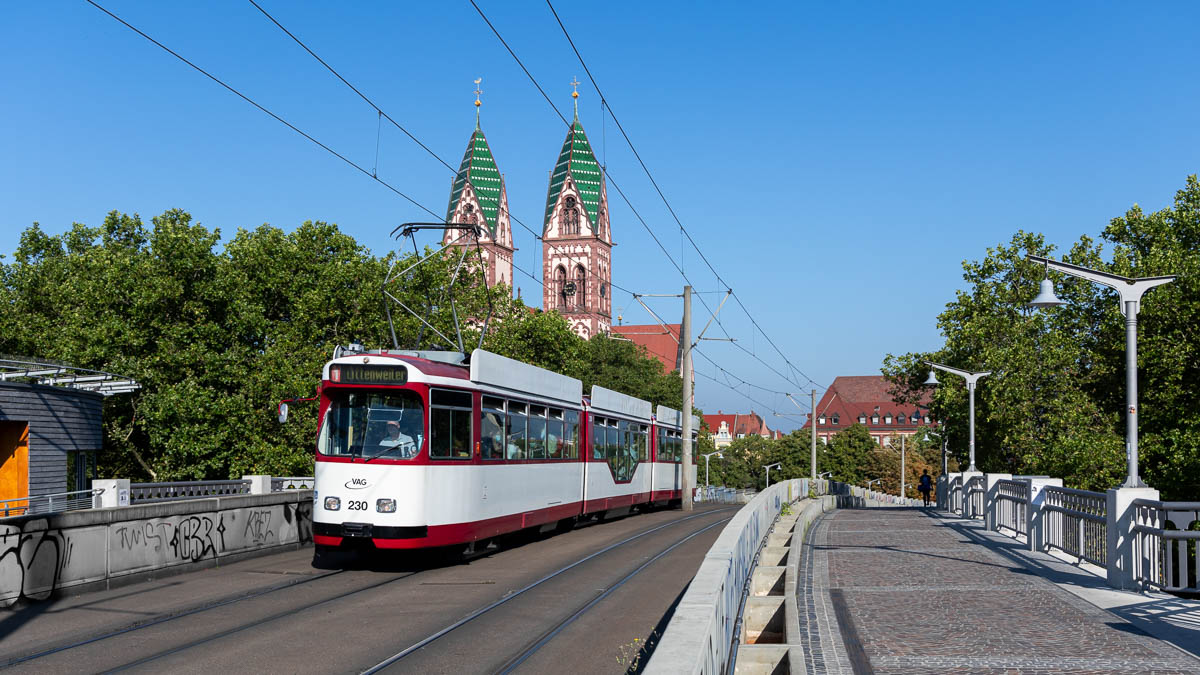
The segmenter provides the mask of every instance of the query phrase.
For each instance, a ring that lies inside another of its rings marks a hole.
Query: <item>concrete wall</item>
[[[95,590],[218,564],[255,555],[294,548],[312,541],[312,490],[296,490],[282,493],[215,498],[70,512],[41,516],[24,516],[0,520],[0,606],[9,606],[19,601],[39,601],[63,591]]]
[[[97,393],[69,388],[7,382],[0,382],[0,420],[29,423],[29,496],[35,496],[65,492],[67,487],[67,453],[71,451],[98,451],[102,444],[102,418],[103,396]]]

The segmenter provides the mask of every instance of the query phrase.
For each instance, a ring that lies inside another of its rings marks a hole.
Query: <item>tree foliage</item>
[[[980,470],[1060,476],[1068,486],[1102,490],[1119,484],[1125,474],[1125,332],[1116,292],[1086,281],[1050,271],[1063,307],[1033,311],[1028,305],[1047,270],[1025,259],[1026,254],[1054,255],[1041,235],[1019,231],[1007,242],[989,250],[984,260],[964,262],[964,289],[937,319],[946,344],[934,353],[887,355],[883,369],[900,400],[915,400],[928,369],[920,362],[926,359],[993,374],[980,380],[976,393],[976,458]],[[1138,364],[1141,475],[1168,498],[1193,498],[1200,493],[1200,422],[1194,413],[1200,400],[1200,185],[1192,175],[1171,206],[1148,216],[1136,205],[1102,231],[1102,243],[1083,235],[1061,259],[1069,262],[1130,277],[1178,274],[1178,281],[1148,292],[1139,313]],[[930,411],[943,422],[955,457],[965,463],[967,452],[967,391],[961,379],[947,374],[934,392]]]
[[[321,367],[336,345],[358,341],[369,347],[391,347],[382,290],[390,268],[405,270],[417,254],[376,256],[329,222],[306,222],[290,232],[268,225],[239,231],[222,245],[221,232],[194,222],[189,214],[173,209],[145,223],[138,216],[111,212],[97,228],[77,223],[63,235],[48,235],[36,223],[24,231],[11,263],[0,262],[0,353],[27,355],[130,376],[143,385],[136,393],[108,398],[104,411],[104,447],[99,457],[99,475],[165,480],[237,477],[245,473],[310,474],[317,420],[315,406],[295,406],[287,426],[275,422],[275,403],[284,398],[313,395]],[[485,317],[490,306],[496,312],[483,346],[493,351],[679,409],[681,398],[678,373],[664,374],[657,362],[631,343],[602,339],[585,342],[574,335],[561,315],[531,311],[502,288],[488,289],[470,255],[452,292],[458,317]],[[425,319],[446,337],[454,336],[448,284],[458,257],[436,255],[389,284],[388,291],[411,308],[435,307]],[[451,347],[408,312],[393,311],[397,341],[401,347],[443,348]],[[464,346],[469,351],[477,343],[482,320],[465,321]]]

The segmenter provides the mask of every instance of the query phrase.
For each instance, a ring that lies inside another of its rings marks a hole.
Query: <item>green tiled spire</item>
[[[457,208],[468,179],[472,185],[489,232],[494,237],[496,233],[502,188],[502,179],[489,146],[482,131],[478,127],[472,135],[461,164],[453,183],[446,218],[447,222],[452,218]]]
[[[544,228],[548,227],[555,207],[568,175],[572,177],[576,189],[579,193],[584,212],[594,232],[597,228],[602,187],[602,172],[582,126],[576,117],[564,142],[550,181],[545,214]]]

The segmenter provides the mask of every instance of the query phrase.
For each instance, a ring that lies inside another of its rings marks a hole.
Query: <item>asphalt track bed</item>
[[[585,562],[404,659],[388,672],[488,672],[520,652],[562,619],[596,596],[603,589],[687,535],[731,516],[732,509],[701,508],[690,521],[679,511],[659,511],[575,530],[455,565],[439,567],[407,556],[336,573],[308,568],[309,550],[287,553],[117,590],[80,596],[0,615],[0,627],[8,626],[0,640],[0,664],[39,652],[51,652],[13,665],[13,672],[126,670],[157,673],[167,668],[188,672],[257,669],[296,672],[360,672],[451,623],[605,547],[663,525],[669,525]],[[714,526],[653,563],[626,585],[635,587],[642,577],[661,576],[655,597],[634,597],[636,610],[648,615],[635,629],[646,633],[677,597],[680,579],[685,586],[720,528]],[[594,655],[600,672],[617,670],[618,642],[604,646],[596,640],[624,638],[619,617],[571,651]],[[573,628],[569,627],[521,667],[535,673],[540,653],[552,653]],[[621,597],[624,587],[596,605],[594,614]],[[562,662],[547,670],[561,670]]]

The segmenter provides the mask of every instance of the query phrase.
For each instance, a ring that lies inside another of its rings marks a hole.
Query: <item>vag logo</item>
[[[367,480],[363,478],[353,478],[345,483],[345,487],[349,489],[362,489],[366,488],[370,485]]]

